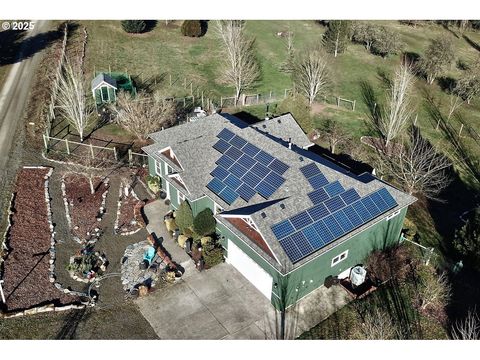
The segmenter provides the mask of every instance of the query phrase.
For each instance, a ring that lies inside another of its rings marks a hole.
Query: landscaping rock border
[[[126,232],[121,232],[119,228],[119,220],[121,213],[121,209],[122,201],[124,194],[124,188],[128,186],[124,178],[120,183],[119,190],[117,205],[117,209],[116,218],[114,225],[114,233],[118,235],[127,236],[132,235],[136,233],[142,229],[142,225],[135,230]],[[137,201],[141,201],[137,195],[133,189],[134,188],[130,188],[129,192]]]

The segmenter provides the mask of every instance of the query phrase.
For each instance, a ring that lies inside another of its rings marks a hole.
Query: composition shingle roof
[[[188,196],[192,201],[206,195],[211,198],[225,210],[222,214],[216,216],[218,221],[234,232],[242,236],[236,228],[222,216],[235,215],[248,215],[253,221],[274,255],[275,259],[267,255],[254,243],[249,244],[272,265],[281,271],[287,271],[300,266],[339,243],[344,241],[395,211],[412,203],[415,199],[367,173],[358,176],[324,158],[305,149],[311,143],[290,114],[253,124],[249,126],[240,120],[227,114],[215,114],[198,120],[151,134],[155,143],[142,149],[154,159],[166,161],[181,177],[189,192]],[[330,183],[336,180],[345,188],[354,188],[361,197],[385,186],[398,204],[395,208],[377,217],[344,236],[297,262],[293,264],[272,232],[271,226],[313,206],[308,194],[313,188],[299,169],[311,163],[315,163]],[[285,181],[268,200],[256,193],[248,202],[238,197],[230,206],[206,186],[212,178],[211,173],[222,154],[212,147],[218,140],[217,136],[224,128],[229,130],[288,165],[289,169],[284,174]],[[161,154],[165,148],[171,148],[181,166],[180,167]],[[293,144],[290,149],[288,143],[290,138]]]
[[[117,88],[117,84],[116,80],[104,73],[99,73],[91,82],[91,89],[94,90],[104,83],[111,86],[112,87]]]

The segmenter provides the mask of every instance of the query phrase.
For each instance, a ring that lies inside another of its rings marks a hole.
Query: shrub
[[[147,181],[148,188],[155,193],[156,193],[160,190],[162,185],[161,180],[162,179],[158,176],[154,176],[148,175],[146,179]]]
[[[449,38],[439,37],[430,41],[430,44],[426,50],[424,56],[420,62],[420,67],[427,80],[428,84],[433,84],[434,80],[451,65],[455,57],[455,52],[452,41]]]
[[[178,227],[182,233],[185,233],[185,231],[193,226],[193,213],[189,203],[186,201],[182,201],[176,213],[175,221]]]
[[[121,20],[121,25],[124,31],[128,33],[140,33],[144,31],[146,27],[146,22],[143,20]]]
[[[193,221],[193,228],[195,232],[201,236],[205,236],[211,234],[215,232],[216,221],[211,210],[208,208],[198,214]]]
[[[404,45],[400,38],[399,34],[384,27],[380,27],[380,28],[371,47],[371,51],[375,54],[385,57],[392,54],[396,54],[402,51]]]
[[[409,271],[407,264],[411,257],[409,249],[405,246],[398,246],[382,250],[378,250],[371,253],[366,260],[366,266],[373,278],[380,282],[383,282],[392,278],[402,282],[407,278]]]
[[[210,268],[214,266],[223,262],[223,249],[219,246],[211,242],[209,243],[208,243],[202,247],[203,257],[206,267]]]
[[[190,37],[199,37],[203,36],[206,32],[206,24],[204,21],[198,20],[186,20],[182,22],[181,31],[182,35]]]
[[[455,237],[453,244],[459,255],[465,258],[467,264],[480,269],[480,207],[478,207],[471,212],[465,224],[460,229],[456,231]]]

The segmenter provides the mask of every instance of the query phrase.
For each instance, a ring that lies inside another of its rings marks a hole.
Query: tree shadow
[[[380,121],[383,115],[382,112],[382,107],[375,93],[373,86],[367,81],[360,81],[360,88],[363,101],[367,107],[368,111],[368,116],[370,119],[365,121],[365,125],[368,131],[368,133],[383,138],[383,135],[378,131],[379,127]]]
[[[75,339],[76,332],[79,325],[81,321],[85,321],[87,316],[86,317],[87,307],[79,310],[74,310],[70,312],[66,318],[65,323],[54,338],[58,340],[62,339],[66,339],[70,340]]]
[[[451,29],[450,28],[448,24],[448,20],[447,22],[445,21],[440,20],[439,22],[443,28],[449,32],[458,39],[459,38],[458,34]]]
[[[146,25],[144,31],[143,29],[143,33],[149,32],[153,30],[156,26],[157,24],[157,20],[144,20]]]
[[[56,30],[52,30],[29,37],[27,37],[29,31],[23,31],[7,30],[0,32],[0,66],[13,64],[22,61],[31,57],[42,50],[49,47],[53,42],[59,39],[64,35],[61,26]]]
[[[208,30],[208,20],[200,20],[201,32],[200,38],[201,37],[205,36]]]
[[[241,120],[249,125],[252,125],[263,120],[249,113],[244,111],[242,111],[232,114],[234,116]]]
[[[479,44],[471,39],[466,35],[462,35],[463,39],[473,48],[478,51],[480,51],[480,44]]]
[[[452,93],[455,88],[457,83],[456,79],[453,78],[449,76],[441,76],[443,77],[438,77],[438,83],[440,87],[444,92],[448,93]]]

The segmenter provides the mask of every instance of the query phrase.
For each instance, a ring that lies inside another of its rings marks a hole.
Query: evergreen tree
[[[335,58],[340,53],[342,53],[346,50],[349,40],[351,33],[351,21],[339,20],[335,20],[333,21],[329,21],[327,30],[324,35],[323,41],[326,49],[328,52],[333,53]]]
[[[469,217],[464,225],[456,232],[454,241],[453,243],[455,248],[461,256],[465,257],[466,262],[470,265],[480,270],[480,207],[478,207],[471,212]]]
[[[124,31],[128,33],[140,33],[144,31],[146,27],[146,22],[143,20],[121,20],[121,25]]]
[[[190,229],[193,225],[193,213],[189,203],[186,201],[182,201],[184,202],[181,202],[179,207],[176,213],[175,221],[181,232],[184,233],[186,229]]]
[[[193,228],[195,232],[201,236],[209,235],[215,232],[216,221],[211,210],[208,208],[202,211],[197,215],[193,221]]]

